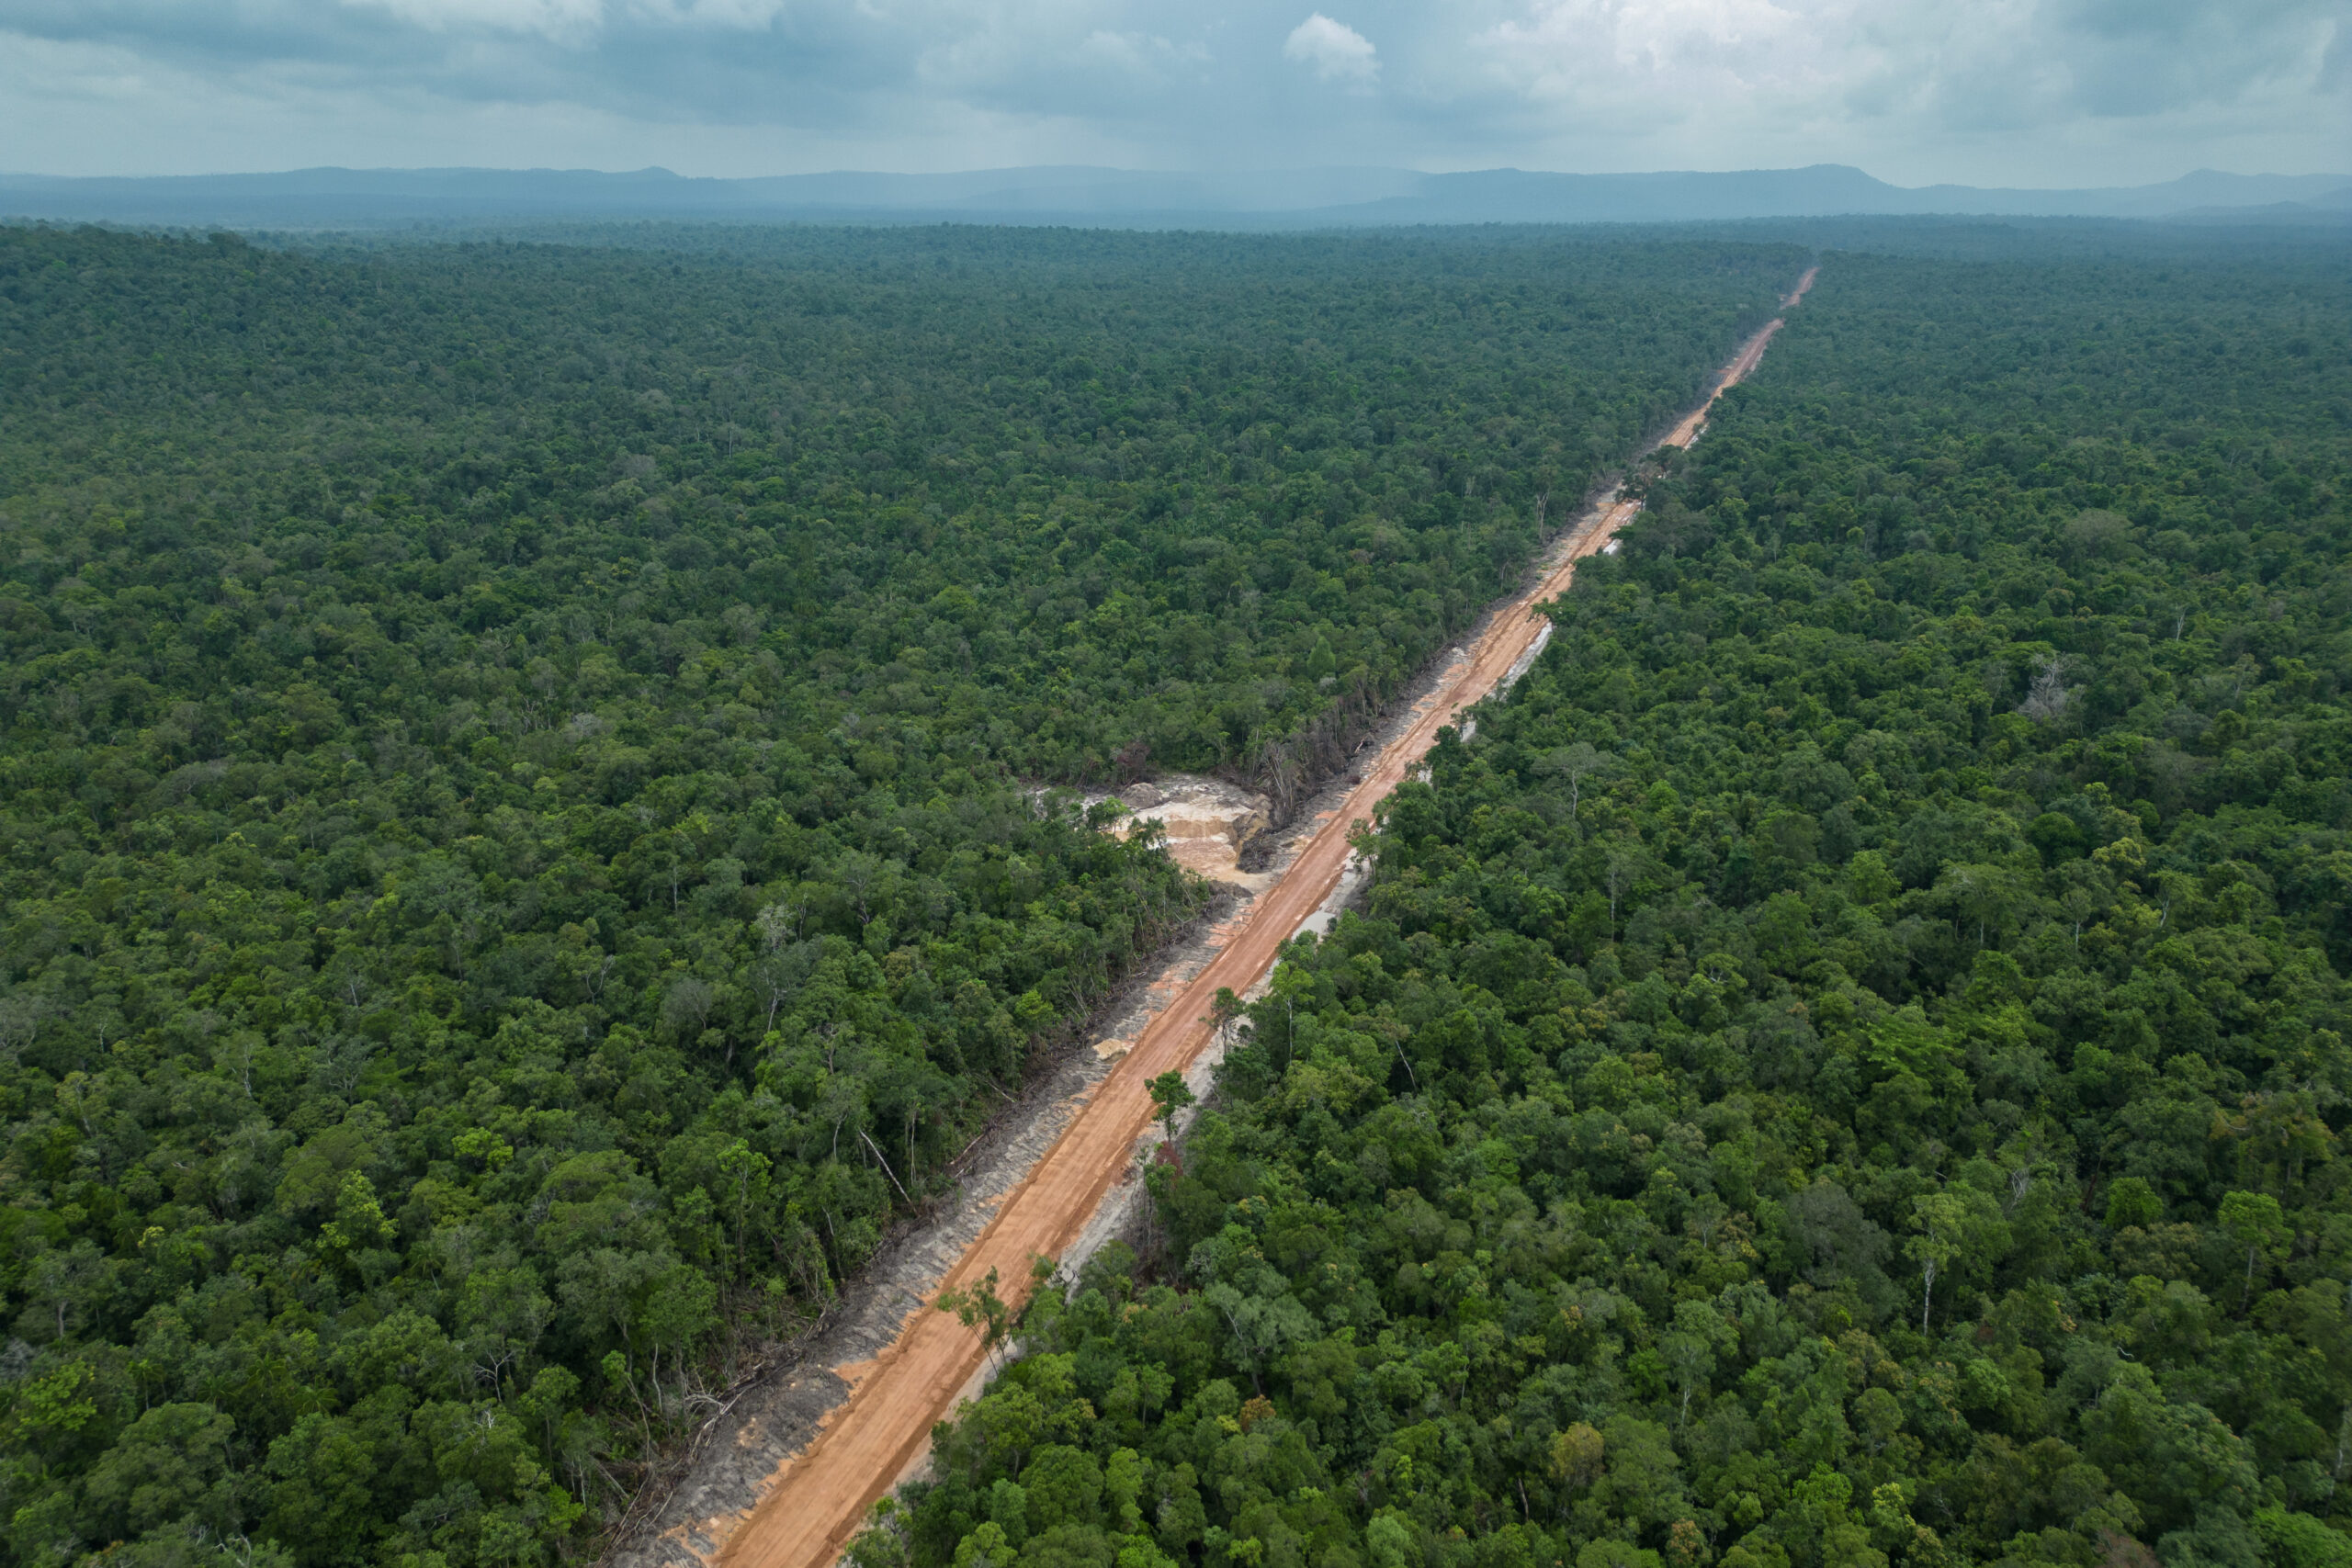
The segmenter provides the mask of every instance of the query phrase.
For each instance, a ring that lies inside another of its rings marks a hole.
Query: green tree
[[[1150,1080],[1147,1087],[1154,1106],[1156,1119],[1161,1123],[1163,1140],[1171,1144],[1174,1140],[1173,1122],[1178,1113],[1194,1101],[1194,1095],[1185,1083],[1182,1073],[1171,1070]]]
[[[2222,1232],[2234,1244],[2245,1248],[2245,1294],[2249,1305],[2254,1295],[2257,1265],[2266,1258],[2283,1259],[2293,1234],[2276,1198],[2267,1194],[2233,1190],[2223,1195],[2217,1217]]]
[[[954,1314],[962,1325],[978,1334],[984,1354],[993,1359],[1010,1334],[1013,1320],[1012,1311],[998,1295],[999,1273],[993,1267],[982,1279],[968,1287],[943,1289],[935,1303],[937,1309]]]
[[[1988,1269],[2008,1247],[2009,1230],[1992,1197],[1971,1188],[1949,1188],[1919,1197],[1913,1205],[1913,1222],[1917,1233],[1905,1243],[1905,1252],[1922,1267],[1921,1330],[1928,1325],[1937,1277],[1952,1272],[1958,1264],[1981,1271]]]
[[[141,1414],[91,1468],[85,1483],[86,1500],[104,1529],[135,1536],[174,1520],[187,1519],[221,1531],[236,1517],[236,1505],[228,1472],[235,1421],[207,1404],[176,1403],[159,1405]]]

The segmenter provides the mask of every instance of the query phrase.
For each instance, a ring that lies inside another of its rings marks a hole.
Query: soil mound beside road
[[[1239,861],[1254,840],[1270,829],[1272,805],[1267,799],[1220,779],[1178,774],[1127,787],[1117,795],[1132,813],[1113,829],[1123,837],[1148,822],[1158,821],[1162,827],[1167,852],[1180,864],[1207,879],[1256,892],[1272,884],[1272,873],[1242,871]]]

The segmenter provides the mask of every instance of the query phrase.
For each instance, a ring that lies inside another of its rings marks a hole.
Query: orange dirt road
[[[1442,728],[1495,688],[1532,647],[1546,624],[1533,608],[1566,590],[1577,560],[1593,552],[1640,509],[1637,502],[1618,502],[1575,535],[1539,583],[1502,607],[1443,686],[1299,852],[1278,882],[1260,895],[1233,939],[1152,1021],[945,1278],[944,1287],[968,1286],[996,1269],[1007,1300],[1017,1304],[1028,1292],[1031,1256],[1062,1257],[1130,1165],[1154,1111],[1145,1085],[1159,1074],[1185,1068],[1211,1040],[1204,1018],[1219,987],[1244,993],[1269,972],[1281,945],[1316,912],[1336,886],[1351,852],[1349,834],[1417,766]],[[874,1504],[910,1466],[982,1361],[978,1337],[945,1313],[918,1308],[889,1348],[862,1369],[840,1369],[854,1384],[808,1448],[779,1470],[760,1505],[729,1533],[717,1557],[723,1568],[830,1568]],[[1748,340],[1711,389],[1709,400],[1752,371],[1781,321],[1775,320]],[[1704,406],[1675,425],[1664,441],[1687,446],[1703,420]],[[1810,269],[1783,303],[1793,306],[1814,280]]]

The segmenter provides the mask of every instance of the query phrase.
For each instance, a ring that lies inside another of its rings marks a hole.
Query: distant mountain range
[[[2352,175],[2242,175],[2204,170],[2154,186],[2062,190],[1893,186],[1847,165],[1823,164],[1791,170],[1589,175],[1498,170],[1438,175],[1376,167],[1223,174],[1154,173],[1081,166],[1045,166],[940,175],[844,173],[733,179],[689,178],[658,167],[633,172],[465,169],[384,170],[311,169],[274,174],[109,178],[0,175],[0,216],[32,219],[266,229],[363,229],[526,220],[638,219],[756,221],[795,220],[1035,222],[1126,227],[1273,228],[1512,222],[1652,222],[1871,215],[2086,217],[2352,225]]]

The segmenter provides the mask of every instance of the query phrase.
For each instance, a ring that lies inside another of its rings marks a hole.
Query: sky
[[[46,174],[189,174],[319,166],[670,168],[687,175],[740,175],[850,169],[935,172],[1049,163],[1210,171],[1355,165],[1613,172],[1852,164],[1898,184],[2069,186],[2155,182],[2203,166],[2250,173],[2352,173],[2352,0],[0,0],[0,172]]]

